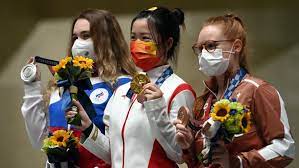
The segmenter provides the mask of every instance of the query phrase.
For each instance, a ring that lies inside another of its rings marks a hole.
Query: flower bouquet
[[[230,100],[226,99],[222,99],[213,104],[212,108],[210,115],[210,118],[203,124],[202,133],[205,137],[205,145],[203,150],[199,156],[198,156],[201,161],[203,156],[208,156],[208,160],[204,160],[204,164],[208,164],[211,159],[211,147],[217,143],[215,142],[221,139],[226,143],[230,143],[236,135],[246,133],[251,129],[252,122],[251,113],[245,106],[238,102],[234,99]]]
[[[221,123],[224,130],[226,131],[227,135],[227,140],[231,140],[235,134],[247,133],[250,130],[251,126],[251,113],[245,106],[238,102],[234,100],[231,101],[227,99],[223,99],[219,101],[218,101],[214,104],[210,115],[213,120]]]
[[[89,97],[85,94],[84,90],[88,90],[92,89],[92,85],[89,79],[90,79],[93,69],[93,60],[82,56],[77,56],[73,57],[68,57],[61,59],[57,65],[52,67],[53,71],[55,72],[54,76],[56,80],[58,87],[64,87],[64,92],[62,96],[63,103],[62,107],[64,111],[70,110],[77,111],[77,107],[72,104],[72,100],[78,100],[82,104],[84,108],[88,113],[91,118],[96,114],[90,101]],[[81,125],[81,119],[79,113],[74,117],[67,120],[68,124],[77,125]]]
[[[56,130],[48,138],[44,139],[42,149],[47,155],[48,157],[48,162],[50,163],[50,167],[57,168],[74,168],[77,163],[75,162],[78,160],[79,156],[78,148],[79,142],[78,138],[74,136],[72,131],[60,130]]]

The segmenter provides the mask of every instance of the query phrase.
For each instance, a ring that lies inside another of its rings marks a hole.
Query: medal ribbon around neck
[[[138,94],[141,92],[143,86],[151,81],[149,79],[146,74],[138,74],[136,75],[135,75],[132,81],[132,83],[137,82],[135,83],[143,83],[143,85],[138,86],[138,84],[137,85],[138,87],[142,87],[140,88],[132,88],[132,84],[131,83],[131,87],[128,91],[126,95],[127,97],[131,99],[134,94]],[[173,74],[173,71],[171,67],[168,67],[161,75],[156,81],[155,84],[159,87],[163,84],[165,80]],[[142,81],[139,80],[141,79]],[[142,75],[142,77],[140,76]],[[135,93],[134,91],[135,89]],[[136,92],[137,89],[137,93]]]

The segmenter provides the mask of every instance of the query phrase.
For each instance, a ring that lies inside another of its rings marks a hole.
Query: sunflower
[[[240,124],[243,131],[245,133],[249,132],[249,131],[251,128],[251,123],[252,125],[251,118],[251,112],[245,112],[240,121]]]
[[[75,56],[73,60],[73,65],[76,66],[80,67],[80,69],[92,69],[93,61],[92,59],[87,58],[83,56]]]
[[[222,122],[222,123],[230,116],[229,111],[230,113],[230,101],[226,99],[221,99],[223,100],[218,101],[215,103],[213,108],[211,114],[210,114],[213,119],[213,120]]]
[[[52,67],[52,68],[54,72],[58,72],[61,68],[60,64],[58,64]]]
[[[60,60],[59,64],[60,68],[66,69],[65,68],[67,63],[70,62],[72,58],[71,57],[67,57],[65,58]]]
[[[65,147],[67,146],[67,142],[69,139],[71,135],[66,131],[64,130],[58,130],[52,133],[54,134],[50,137],[49,141],[51,141],[49,142],[60,147]]]

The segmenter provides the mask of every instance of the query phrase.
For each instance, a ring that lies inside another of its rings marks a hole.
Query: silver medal
[[[20,74],[21,78],[24,82],[31,82],[35,80],[37,69],[36,70],[36,65],[32,63],[25,65],[22,69]]]

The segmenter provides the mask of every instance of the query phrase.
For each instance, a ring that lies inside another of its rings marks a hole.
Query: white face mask
[[[96,55],[95,55],[93,42],[91,38],[90,38],[86,40],[78,39],[76,39],[72,47],[72,55],[75,56],[85,56],[94,60],[96,59]]]
[[[210,76],[218,76],[223,74],[227,69],[229,65],[229,59],[231,54],[234,54],[234,52],[230,51],[222,51],[222,49],[217,48],[211,53],[209,52],[205,49],[203,49],[201,54],[199,56],[198,54],[199,64],[199,70],[203,72],[205,75]],[[228,58],[224,58],[223,56],[223,52],[225,52],[229,53],[229,57]]]

